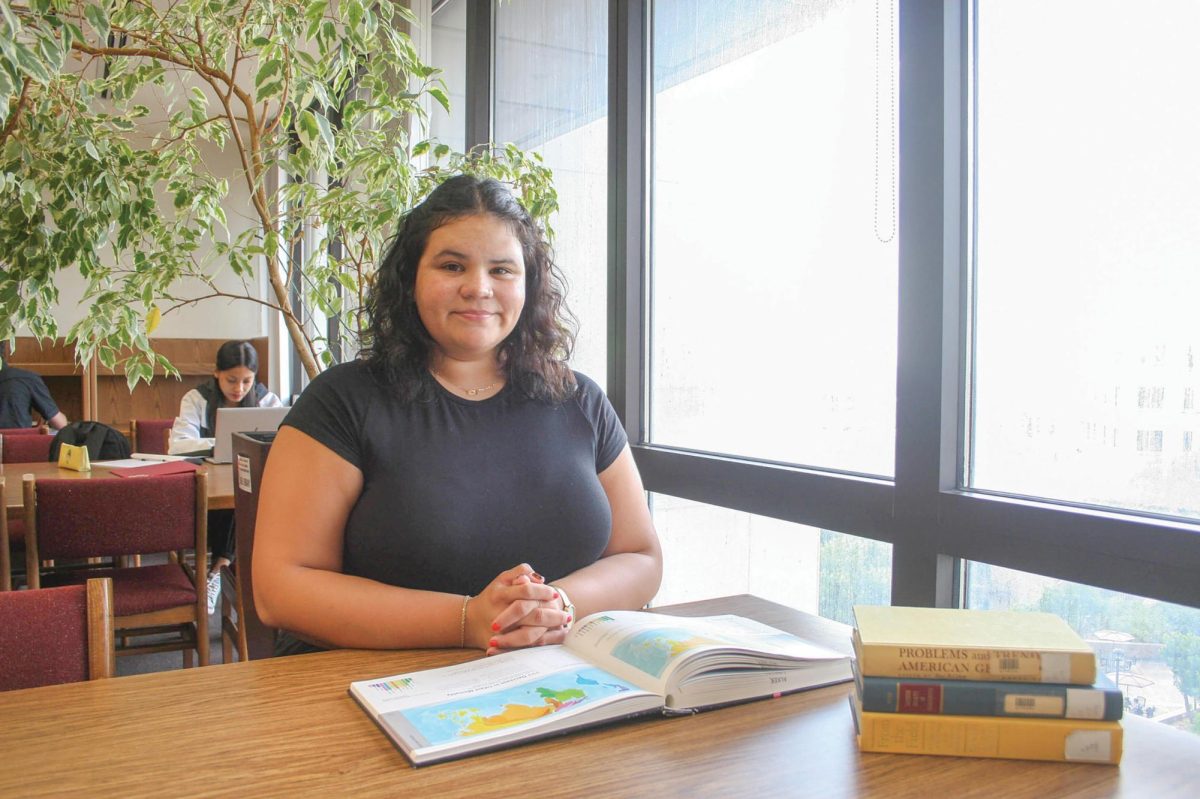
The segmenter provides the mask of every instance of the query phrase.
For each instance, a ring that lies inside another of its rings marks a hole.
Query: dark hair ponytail
[[[232,340],[224,343],[217,351],[215,369],[217,371],[223,371],[237,367],[244,366],[257,375],[259,365],[257,351],[249,341],[243,340]]]

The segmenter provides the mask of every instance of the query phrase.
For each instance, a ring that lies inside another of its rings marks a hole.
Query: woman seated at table
[[[460,175],[445,182],[402,220],[368,301],[370,339],[361,359],[329,368],[303,391],[274,441],[260,492],[253,573],[257,611],[266,624],[284,629],[276,652],[293,653],[327,647],[381,648],[476,647],[491,652],[561,642],[574,619],[598,610],[641,607],[655,595],[661,578],[661,554],[638,472],[621,425],[600,387],[565,364],[574,343],[560,278],[540,229],[505,187],[495,181]]]
[[[219,407],[281,407],[281,399],[257,381],[258,357],[253,344],[244,340],[231,340],[221,345],[216,354],[213,380],[187,392],[182,398],[179,413],[170,431],[168,454],[206,456],[211,454],[215,444],[215,416]],[[232,509],[209,510],[207,524],[209,547],[212,551],[208,583],[208,613],[214,613],[220,594],[220,571],[222,567],[231,564],[235,556],[234,515]]]

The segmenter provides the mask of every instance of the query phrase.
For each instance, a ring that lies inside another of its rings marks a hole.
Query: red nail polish
[[[489,641],[489,647],[495,648],[498,647],[498,643],[497,639],[494,638]]]
[[[566,621],[569,624],[571,622],[572,618],[570,615],[568,615]]]
[[[553,599],[557,599],[559,598],[559,594],[558,592],[554,592],[552,596]]]
[[[492,627],[491,627],[493,631],[499,631],[501,628],[499,623],[497,622],[493,622]]]

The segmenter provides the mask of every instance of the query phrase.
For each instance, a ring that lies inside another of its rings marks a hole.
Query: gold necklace
[[[495,381],[485,386],[472,389],[463,387],[451,382],[452,387],[469,396],[473,397],[482,392],[485,392],[495,388],[499,381]],[[450,382],[449,378],[446,377],[436,370],[430,369],[431,373],[437,377]]]

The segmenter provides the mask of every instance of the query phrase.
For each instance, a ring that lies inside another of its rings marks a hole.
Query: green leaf
[[[35,53],[24,44],[20,42],[13,42],[13,53],[16,62],[20,69],[27,75],[43,85],[51,81],[51,74]]]
[[[255,80],[256,89],[261,89],[262,85],[272,77],[280,73],[282,64],[279,57],[263,62],[256,75]]]
[[[283,90],[283,85],[282,81],[276,80],[262,86],[258,87],[256,92],[257,98],[260,101],[279,96]]]
[[[441,105],[446,112],[450,113],[450,101],[445,91],[438,87],[430,87],[428,91],[429,95]]]
[[[343,0],[343,7],[346,12],[348,22],[351,28],[356,29],[360,27],[364,14],[364,10],[361,4],[358,0]]]
[[[0,3],[0,12],[9,30],[15,32],[21,29],[21,25],[16,17],[13,13],[8,2]]]
[[[322,114],[314,115],[319,129],[320,135],[325,145],[331,153],[334,149],[334,135],[328,119]]]
[[[319,23],[324,16],[328,9],[328,0],[316,0],[309,4],[305,11],[305,18],[311,23]]]
[[[308,148],[313,147],[315,142],[320,135],[320,130],[316,119],[316,115],[311,111],[306,109],[300,115],[297,121],[297,132],[303,145]]]
[[[110,31],[110,25],[107,11],[105,7],[100,5],[90,4],[85,7],[84,11],[85,17],[99,36],[101,42],[107,42]]]

